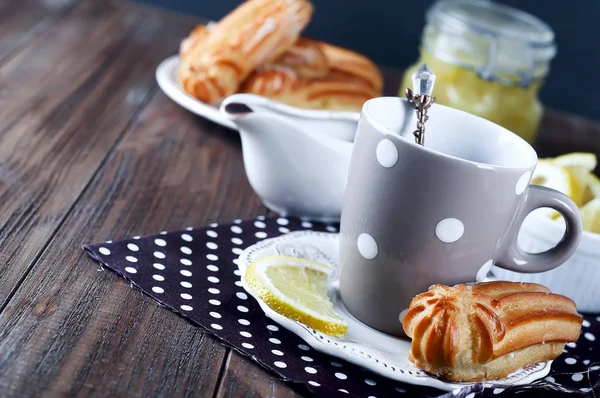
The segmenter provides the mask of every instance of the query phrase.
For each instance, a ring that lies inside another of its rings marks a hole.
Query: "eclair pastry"
[[[186,38],[184,38],[180,44],[179,50],[179,54],[181,59],[185,58],[191,53],[193,48],[207,38],[210,33],[212,29],[214,29],[215,23],[204,25],[199,25],[194,28]]]
[[[320,46],[328,60],[331,70],[341,72],[359,79],[363,80],[365,84],[371,87],[380,94],[383,86],[383,79],[379,68],[370,60],[366,57],[356,52],[329,44],[330,43],[320,42]]]
[[[380,71],[372,62],[362,55],[323,42],[302,38],[297,44],[272,63],[258,68],[242,85],[241,91],[263,96],[298,107],[316,109],[359,111],[367,100],[381,95],[382,80]],[[326,56],[327,68],[321,63],[319,53]],[[324,76],[320,76],[324,70],[328,71]]]
[[[273,63],[273,65],[291,68],[300,78],[321,78],[327,76],[330,70],[329,62],[327,57],[321,46],[321,42],[301,37],[294,45],[287,50],[278,58]]]
[[[380,95],[378,91],[366,85],[359,79],[351,75],[341,72],[333,71],[323,78],[311,79],[302,78],[290,68],[273,65],[262,68],[248,79],[242,87],[242,92],[251,93],[267,97],[293,106],[312,109],[337,110],[360,111],[366,101]]]
[[[466,285],[462,284],[452,287],[436,285],[413,299],[402,323],[406,334],[412,338],[409,360],[426,371],[451,381],[477,381],[503,378],[515,370],[555,358],[562,353],[566,343],[577,341],[581,329],[582,319],[577,312],[574,302],[566,297],[551,293],[546,287],[536,284],[499,281]]]
[[[309,21],[312,13],[312,5],[306,0],[248,0],[213,26],[208,34],[200,29],[184,46],[178,73],[178,79],[183,89],[189,94],[206,103],[212,103],[236,92],[241,83],[257,66],[271,62],[277,58],[297,41],[301,31]]]

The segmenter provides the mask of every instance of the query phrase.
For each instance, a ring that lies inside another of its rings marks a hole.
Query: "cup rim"
[[[466,159],[455,156],[438,151],[426,146],[422,146],[390,129],[377,121],[368,111],[368,107],[374,103],[392,99],[407,102],[409,101],[405,98],[390,96],[384,96],[371,99],[365,102],[362,108],[361,116],[363,116],[374,126],[379,130],[387,135],[400,139],[412,146],[416,148],[432,155],[467,164],[473,165],[479,168],[486,169],[525,170],[533,169],[536,166],[538,159],[537,153],[531,145],[521,137],[502,126],[481,117],[458,109],[435,103],[432,106],[443,108],[450,112],[453,112],[478,119],[481,123],[490,125],[499,130],[503,136],[510,135],[520,146],[524,146],[533,156],[533,161],[524,166],[508,166],[479,162]]]

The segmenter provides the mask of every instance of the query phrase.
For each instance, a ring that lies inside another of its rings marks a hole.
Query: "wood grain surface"
[[[187,321],[160,306],[111,273],[100,269],[80,250],[83,244],[254,216],[267,213],[245,179],[238,134],[184,111],[163,95],[154,81],[154,71],[159,61],[176,52],[180,40],[199,20],[134,5],[96,0],[82,2],[26,0],[0,3],[0,159],[0,396],[115,396],[296,397],[305,391],[284,382],[223,345]],[[556,112],[547,112],[536,148],[545,156],[576,150],[600,152],[600,124]],[[384,68],[387,95],[395,95],[402,74],[398,71]]]

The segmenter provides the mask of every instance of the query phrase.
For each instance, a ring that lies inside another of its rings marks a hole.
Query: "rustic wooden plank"
[[[181,37],[193,23],[172,16],[166,17],[154,10],[137,11],[128,6],[114,5],[100,1],[87,1],[65,17],[61,24],[48,30],[45,35],[0,68],[0,169],[0,309],[10,296],[106,156],[127,126],[156,90],[154,70],[158,62],[175,51]],[[168,20],[172,25],[168,31],[163,30]]]
[[[56,24],[80,2],[76,0],[50,1],[26,0],[19,1],[6,1],[0,2],[0,19],[2,22],[0,25],[0,65],[20,50],[26,47],[37,38],[41,36],[51,27]]]
[[[97,272],[97,267],[80,249],[84,243],[148,233],[190,225],[203,225],[211,221],[254,216],[263,211],[258,198],[253,194],[245,176],[237,133],[221,128],[186,112],[159,93],[143,112],[141,118],[125,136],[68,216],[49,246],[32,269],[0,317],[0,389],[16,395],[33,396],[43,392],[92,396],[175,396],[194,395],[211,396],[216,385],[226,349],[211,338],[202,337],[201,330],[132,289],[124,280],[108,272]]]
[[[223,376],[216,396],[225,398],[230,397],[257,397],[255,398],[270,397],[284,398],[291,397],[300,397],[303,395],[293,390],[291,386],[276,376],[253,363],[247,358],[234,351],[230,351],[225,364],[225,372]]]

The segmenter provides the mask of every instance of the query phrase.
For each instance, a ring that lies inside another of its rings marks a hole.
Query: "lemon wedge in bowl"
[[[333,309],[333,304],[329,299],[327,293],[327,282],[332,271],[330,266],[308,260],[287,256],[275,255],[262,258],[249,265],[244,275],[244,282],[260,299],[279,314],[302,323],[316,330],[332,336],[344,336],[349,325]]]
[[[587,176],[587,188],[589,191],[589,195],[593,198],[600,198],[600,179],[595,175],[591,173],[590,172]]]
[[[576,152],[559,156],[553,159],[552,163],[558,166],[563,167],[569,168],[574,167],[580,167],[589,172],[593,171],[597,165],[597,159],[595,154],[591,153],[584,153]]]
[[[597,165],[597,158],[595,154],[591,153],[578,153],[573,153],[565,154],[551,160],[552,164],[562,167],[571,174],[574,196],[571,196],[579,207],[593,199],[600,196],[600,182],[593,172]]]
[[[583,229],[592,232],[596,233],[600,233],[600,197],[592,200],[579,209],[582,217],[583,225]]]
[[[540,159],[532,177],[531,184],[539,185],[557,190],[569,196],[579,206],[583,200],[584,188],[575,174],[567,169],[557,165],[552,161]],[[559,213],[550,209],[540,209],[535,212],[542,212],[553,218],[559,217]]]

